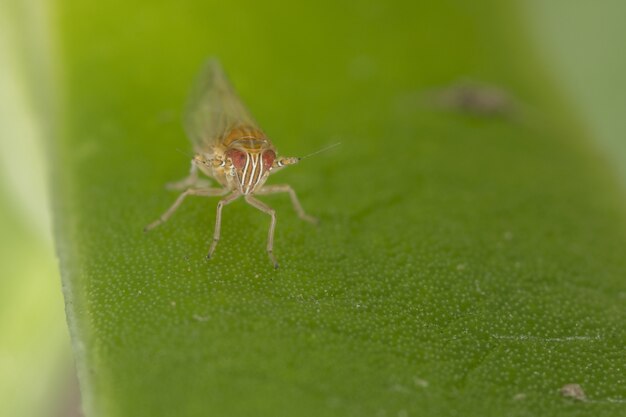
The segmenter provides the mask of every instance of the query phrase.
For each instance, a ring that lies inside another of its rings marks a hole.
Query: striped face
[[[245,195],[253,193],[256,187],[262,185],[269,174],[276,156],[273,150],[266,150],[259,152],[248,152],[238,149],[230,149],[225,154],[232,162],[235,174],[241,193]]]

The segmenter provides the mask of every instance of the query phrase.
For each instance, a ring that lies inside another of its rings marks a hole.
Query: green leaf
[[[291,5],[281,2],[76,2],[60,2],[59,15],[66,87],[61,130],[54,155],[57,231],[69,314],[86,416],[366,416],[458,415],[497,416],[623,415],[626,396],[623,373],[625,365],[624,201],[609,171],[559,104],[559,94],[544,80],[542,67],[523,39],[514,11],[502,2],[320,2]],[[216,199],[190,198],[167,223],[145,236],[141,229],[160,215],[177,196],[162,189],[165,183],[185,175],[189,161],[176,150],[187,149],[179,116],[190,84],[204,58],[218,55],[238,90],[283,155],[303,155],[340,139],[342,147],[277,174],[269,182],[292,184],[306,209],[323,220],[317,229],[298,219],[286,197],[264,197],[278,212],[275,253],[282,267],[274,272],[264,251],[269,218],[241,202],[225,207],[221,240],[213,260],[205,260],[215,217]],[[466,77],[499,86],[507,94],[508,116],[471,115],[428,106],[428,92]],[[559,390],[568,384],[580,384],[587,401],[563,397]]]

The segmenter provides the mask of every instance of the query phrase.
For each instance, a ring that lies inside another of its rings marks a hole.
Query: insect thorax
[[[233,146],[243,146],[247,145],[250,147],[256,147],[261,146],[266,143],[272,146],[264,132],[257,128],[244,126],[240,126],[227,130],[219,142],[226,148]]]

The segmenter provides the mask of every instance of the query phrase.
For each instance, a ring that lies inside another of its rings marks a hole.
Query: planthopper
[[[242,197],[248,204],[271,216],[266,248],[270,260],[275,268],[279,266],[273,253],[276,218],[275,211],[255,196],[279,193],[288,193],[294,208],[300,218],[315,224],[317,220],[305,212],[291,186],[287,185],[264,185],[269,175],[287,166],[296,164],[303,158],[277,156],[275,147],[256,122],[229,82],[217,60],[211,58],[203,67],[192,90],[185,113],[184,126],[193,146],[195,154],[191,161],[191,168],[189,176],[180,181],[168,184],[168,189],[183,190],[174,203],[156,220],[144,228],[147,232],[168,220],[181,204],[187,196],[218,196],[222,197],[218,203],[213,238],[206,258],[212,257],[220,238],[222,213],[223,207]],[[199,172],[215,180],[219,186],[207,186],[206,182],[198,178]]]

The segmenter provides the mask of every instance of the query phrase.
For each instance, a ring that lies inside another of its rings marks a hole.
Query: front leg
[[[212,243],[211,244],[207,255],[207,259],[211,258],[216,248],[218,242],[220,238],[221,230],[221,222],[222,210],[223,206],[227,205],[234,201],[242,195],[237,189],[230,194],[218,202],[217,209],[216,217],[216,221]]]
[[[215,196],[224,195],[228,191],[227,189],[205,188],[196,189],[190,188],[185,191],[181,193],[177,199],[167,211],[162,214],[159,218],[144,228],[144,231],[147,232],[153,229],[168,220],[171,216],[179,207],[187,196],[191,195],[200,196]]]
[[[293,206],[299,217],[304,220],[317,225],[320,221],[316,218],[307,214],[304,210],[295,192],[292,187],[286,184],[280,185],[274,185],[264,186],[260,189],[256,191],[256,194],[265,195],[279,193],[289,193],[291,200]]]
[[[266,249],[271,262],[273,263],[275,269],[278,269],[278,264],[274,255],[273,254],[273,250],[274,232],[276,223],[276,219],[275,210],[268,206],[264,203],[248,194],[245,197],[246,202],[263,212],[269,214],[271,217],[271,221],[268,236],[267,246]]]

